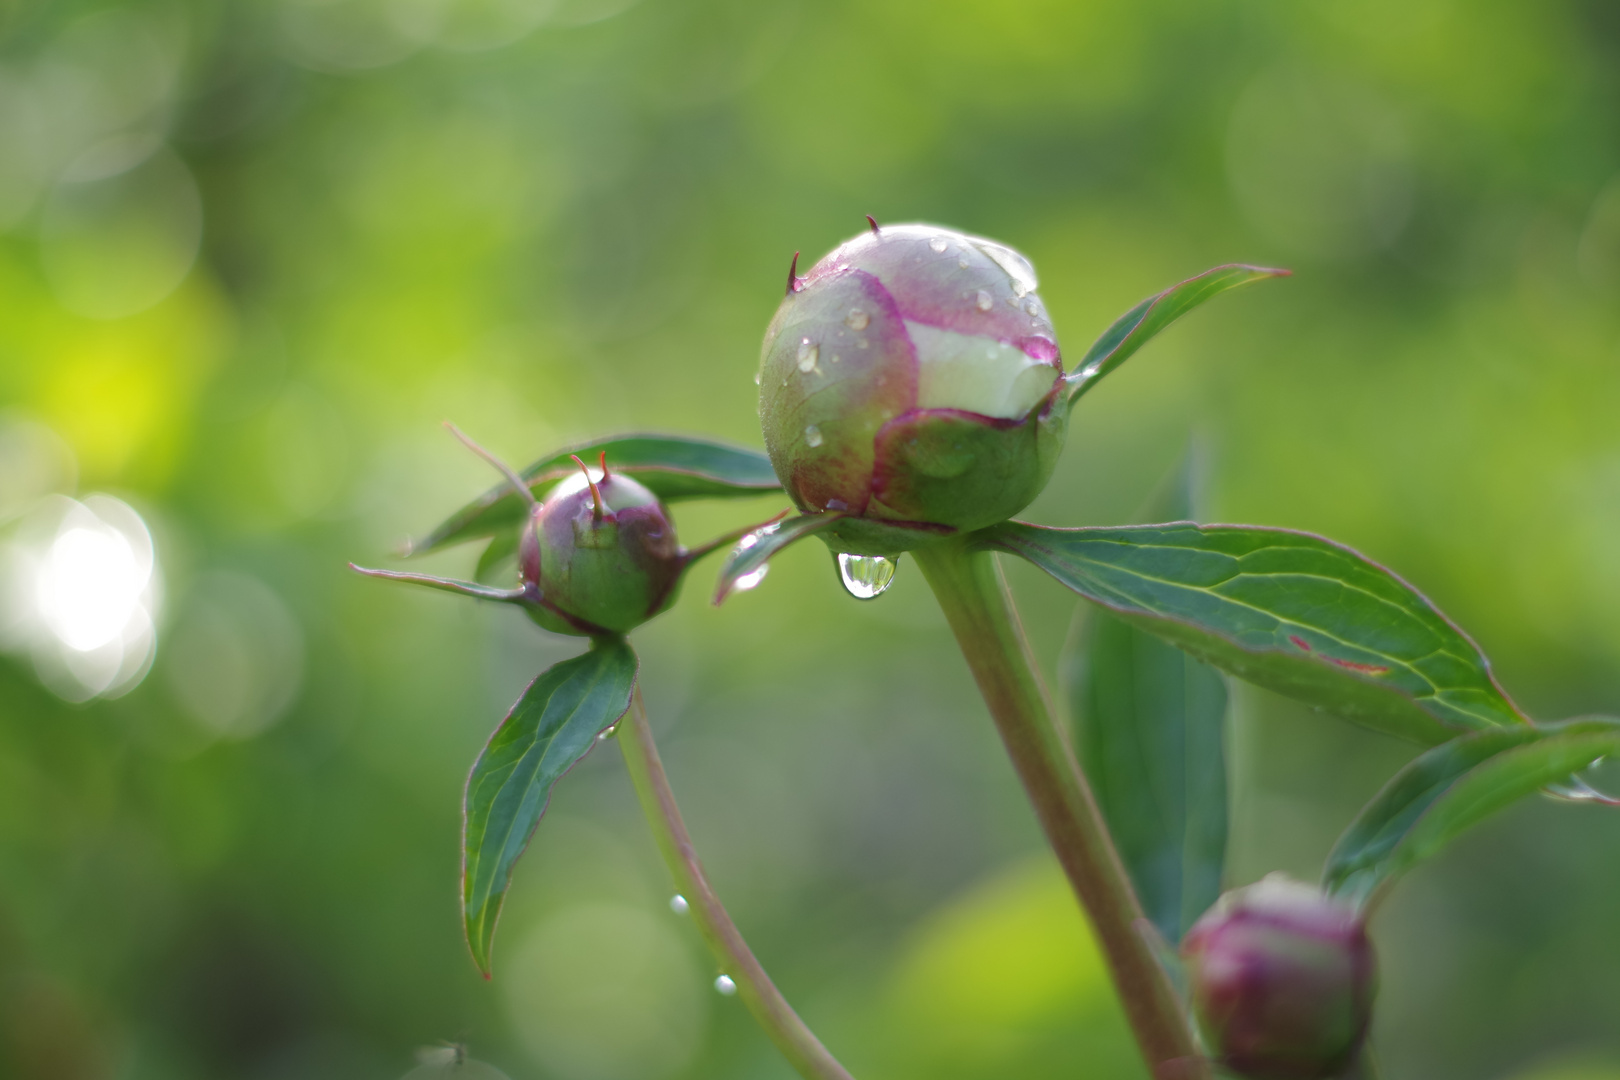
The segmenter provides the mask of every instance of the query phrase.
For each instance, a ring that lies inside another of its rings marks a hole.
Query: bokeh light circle
[[[161,597],[161,576],[150,533],[140,515],[119,499],[97,493],[80,502],[61,496],[47,497],[21,519],[0,560],[0,608],[7,613],[0,625],[0,646],[29,656],[42,683],[59,696],[73,702],[120,695],[138,684],[150,668],[156,651],[155,619]]]

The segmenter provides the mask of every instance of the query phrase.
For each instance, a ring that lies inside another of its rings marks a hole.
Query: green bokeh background
[[[1069,356],[1139,297],[1221,261],[1287,264],[1296,276],[1227,296],[1163,336],[1083,402],[1059,474],[1028,516],[1060,524],[1128,521],[1194,437],[1208,449],[1212,518],[1316,529],[1354,545],[1419,585],[1478,639],[1524,707],[1543,718],[1620,709],[1620,16],[1610,0],[935,0],[257,0],[115,4],[0,2],[0,403],[6,424],[44,423],[73,450],[78,492],[111,491],[141,510],[156,536],[166,594],[155,669],[127,696],[75,707],[52,696],[23,657],[0,658],[0,1075],[35,1080],[396,1080],[421,1046],[458,1041],[515,1080],[771,1079],[788,1076],[679,917],[616,754],[597,752],[563,782],[518,877],[486,984],[461,945],[455,903],[460,790],[469,762],[529,677],[579,647],[504,611],[354,577],[344,561],[378,562],[492,480],[438,425],[450,418],[516,462],[577,439],[634,428],[697,432],[757,445],[753,367],[794,250],[813,258],[876,218],[946,222],[1028,252]],[[791,999],[860,1078],[1141,1077],[1103,974],[937,612],[912,566],[869,605],[843,595],[824,550],[810,543],[783,555],[765,586],[712,609],[707,565],[672,612],[638,633],[647,698],[692,829],[722,895]],[[1497,818],[1403,884],[1374,926],[1385,967],[1376,1043],[1391,1080],[1620,1078],[1620,814],[1536,801]],[[1339,828],[1411,750],[1245,688],[1235,695],[1232,883],[1278,869],[1313,877]],[[245,577],[264,587],[294,624],[295,661],[242,660],[297,693],[270,727],[226,736],[193,719],[198,595]],[[1070,599],[1026,567],[1008,571],[1049,666],[1074,615]],[[688,543],[778,510],[780,498],[681,508]],[[461,548],[424,567],[466,575],[476,552]]]

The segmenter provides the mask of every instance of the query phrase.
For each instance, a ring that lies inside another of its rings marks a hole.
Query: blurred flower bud
[[[1028,259],[1001,244],[932,226],[900,224],[863,233],[828,254],[803,277],[795,277],[764,338],[760,406],[765,442],[777,474],[801,511],[844,511],[857,520],[833,530],[853,550],[886,555],[904,547],[905,526],[938,532],[980,528],[1006,519],[1030,503],[1048,480],[1062,445],[1068,412],[1060,396],[1062,371],[1059,349]]]
[[[625,633],[670,607],[689,556],[678,544],[674,526],[663,504],[646,488],[634,480],[604,470],[594,482],[582,464],[580,472],[560,482],[532,512],[531,527],[524,530],[519,552],[521,578],[533,601],[524,606],[534,620],[548,630],[568,634]]]
[[[1375,988],[1375,956],[1363,923],[1353,909],[1332,899],[1315,888],[1274,874],[1247,888],[1226,894],[1189,932],[1180,947],[1187,966],[1194,1010],[1212,1056],[1228,1070],[1258,1080],[1321,1080],[1338,1076],[1354,1062],[1367,1032]]]

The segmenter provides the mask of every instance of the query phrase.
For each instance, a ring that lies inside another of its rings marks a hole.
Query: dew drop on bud
[[[942,237],[936,237],[929,241],[930,248],[936,253],[943,254],[947,248],[947,241]]]
[[[1036,316],[1039,310],[1038,306],[1034,300],[1031,299],[1025,302],[1025,309],[1026,313],[1032,316]]]
[[[797,366],[800,371],[807,373],[813,370],[816,366],[819,355],[819,346],[807,338],[802,338],[797,354]]]
[[[845,319],[846,325],[855,330],[862,330],[868,326],[870,319],[869,315],[863,310],[859,308],[852,308]]]
[[[714,987],[717,992],[724,996],[731,996],[735,994],[737,989],[736,985],[733,979],[727,975],[721,974],[714,980]]]
[[[762,372],[756,372],[754,379],[754,384],[757,386],[762,384]]]
[[[679,894],[672,896],[669,902],[669,907],[676,915],[686,915],[689,910],[689,904],[685,897]]]
[[[993,305],[993,299],[989,291],[982,289],[977,291],[976,301],[976,305],[980,311],[989,311]]]
[[[816,425],[808,425],[804,430],[804,436],[806,444],[811,448],[815,448],[821,446],[824,440],[823,434]]]
[[[964,257],[959,257],[957,265],[961,269],[969,269],[969,261]]]
[[[868,600],[880,595],[890,587],[896,571],[896,563],[888,558],[880,556],[863,556],[841,553],[837,558],[841,582],[848,593],[857,599]]]
[[[1025,342],[1023,347],[1026,354],[1034,359],[1042,361],[1051,361],[1057,359],[1059,355],[1059,351],[1055,342],[1047,338],[1041,337],[1032,337]]]

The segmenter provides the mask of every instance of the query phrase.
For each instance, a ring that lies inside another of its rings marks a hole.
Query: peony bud
[[[1226,894],[1189,932],[1180,947],[1187,966],[1194,1010],[1211,1054],[1230,1071],[1259,1080],[1322,1080],[1338,1076],[1355,1061],[1368,1030],[1375,987],[1374,953],[1358,913],[1308,885],[1273,874],[1252,886]]]
[[[867,554],[892,554],[915,542],[915,535],[977,529],[1004,520],[1028,505],[1046,484],[1061,449],[1066,425],[1060,352],[1028,259],[1001,244],[932,226],[900,225],[865,232],[834,250],[791,286],[764,338],[760,407],[766,445],[773,464],[792,500],[806,513],[841,512],[852,516],[832,531],[846,550]]]
[[[524,606],[533,620],[550,631],[573,634],[624,633],[670,607],[689,556],[679,545],[671,518],[662,504],[642,483],[607,471],[605,465],[595,481],[582,463],[580,472],[560,482],[532,512],[529,527],[524,530],[519,549],[520,573],[530,602]]]

